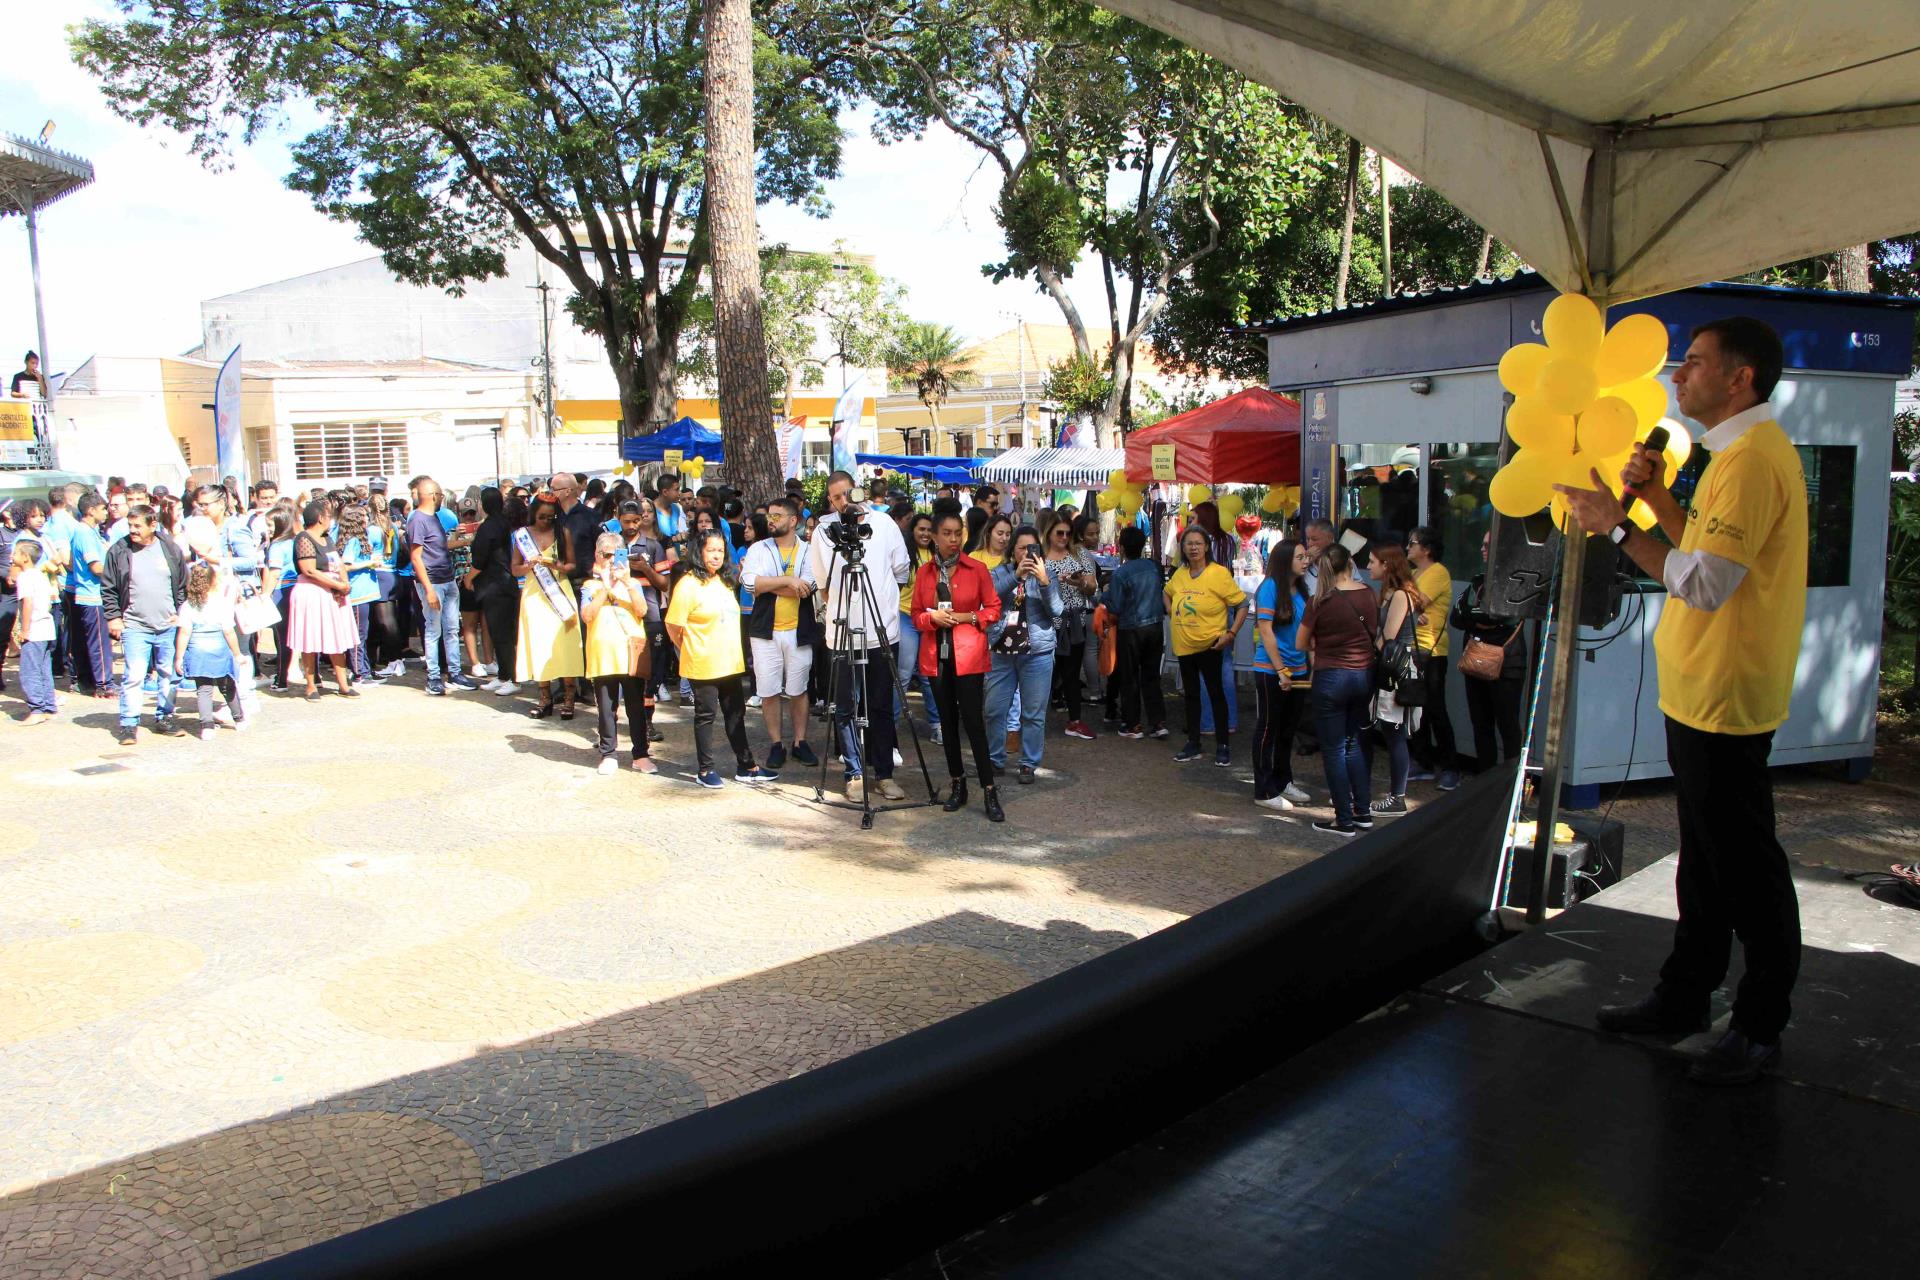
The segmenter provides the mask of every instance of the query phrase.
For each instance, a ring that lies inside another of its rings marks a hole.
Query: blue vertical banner
[[[241,346],[237,344],[222,365],[216,379],[214,394],[215,435],[217,471],[216,483],[228,476],[236,476],[242,494],[247,492],[250,482],[247,472],[241,409],[242,376]]]
[[[854,473],[856,446],[853,436],[855,429],[860,425],[865,375],[861,374],[843,391],[835,405],[831,427],[831,465],[833,469]]]
[[[1306,389],[1301,395],[1303,414],[1302,449],[1302,522],[1319,519],[1333,520],[1341,478],[1338,468],[1337,427],[1337,390],[1331,387]]]

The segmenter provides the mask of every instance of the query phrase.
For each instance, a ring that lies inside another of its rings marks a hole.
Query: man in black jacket
[[[178,610],[185,598],[186,561],[170,539],[158,536],[152,507],[141,504],[128,509],[128,534],[107,548],[101,575],[102,614],[111,638],[121,642],[125,668],[121,687],[118,741],[121,746],[136,745],[144,683],[151,670],[158,678],[155,730],[167,736],[181,736],[185,732],[174,720],[175,629]]]

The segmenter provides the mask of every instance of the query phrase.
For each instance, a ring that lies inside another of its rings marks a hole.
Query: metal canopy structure
[[[1482,0],[1101,0],[1104,6],[1170,33],[1302,104],[1375,148],[1442,193],[1563,290],[1587,293],[1604,303],[1652,295],[1920,228],[1920,7],[1911,0],[1858,0],[1820,7],[1786,0],[1561,0],[1489,5]]]
[[[1446,196],[1563,291],[1588,294],[1601,308],[1920,228],[1920,7],[1914,0],[1856,0],[1813,6],[1794,0],[1382,0],[1099,0],[1105,7],[1165,31],[1282,93],[1370,145]],[[1541,922],[1577,668],[1575,644],[1559,644],[1553,661],[1529,924]],[[1561,620],[1579,617],[1585,538],[1566,537],[1555,609]]]
[[[51,360],[45,322],[38,244],[38,210],[93,182],[94,172],[90,161],[11,134],[0,134],[0,217],[13,214],[25,216],[33,283],[40,368],[48,378],[48,417],[46,446],[51,449]]]

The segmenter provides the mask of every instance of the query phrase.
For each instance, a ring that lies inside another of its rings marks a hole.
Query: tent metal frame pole
[[[37,204],[32,186],[23,183],[16,188],[15,194],[24,214],[27,232],[41,373],[46,436],[43,444],[48,466],[55,469],[58,465],[55,434],[54,394],[44,307],[41,271],[37,232]]]
[[[1532,928],[1545,922],[1554,832],[1558,822],[1567,753],[1573,742],[1580,652],[1579,631],[1588,536],[1569,519],[1569,528],[1562,531],[1561,578],[1555,607],[1556,629],[1542,767],[1536,806],[1536,826],[1532,858],[1534,872],[1530,888],[1525,921]],[[1605,316],[1612,277],[1613,244],[1612,201],[1614,196],[1615,156],[1611,147],[1602,147],[1589,158],[1589,194],[1586,254],[1580,262],[1583,279],[1590,281],[1589,295]]]

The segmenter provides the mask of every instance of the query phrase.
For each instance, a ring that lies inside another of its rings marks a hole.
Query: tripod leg
[[[924,751],[923,744],[912,717],[910,713],[903,715],[914,745],[916,758],[928,789],[929,803],[937,802],[939,798]],[[882,645],[899,710],[905,714],[907,706],[907,690],[899,669],[896,653],[892,645]],[[874,595],[871,581],[863,577],[865,597],[873,618],[877,620],[883,616],[879,612],[879,603]],[[884,637],[884,627],[880,633]]]

